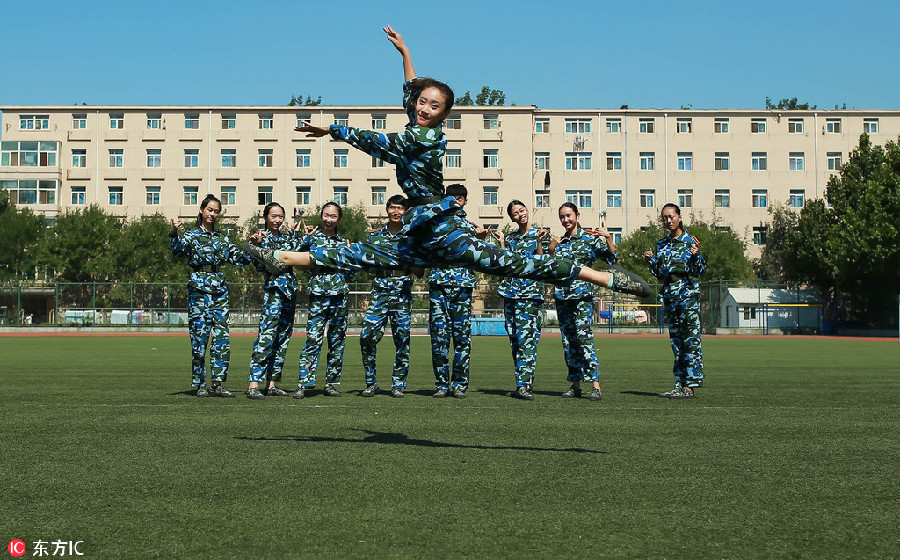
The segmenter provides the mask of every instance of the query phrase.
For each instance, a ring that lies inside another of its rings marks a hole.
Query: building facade
[[[604,225],[619,237],[655,221],[663,203],[676,202],[689,222],[692,214],[731,228],[747,241],[750,256],[758,256],[773,203],[800,209],[809,199],[822,197],[830,174],[836,174],[865,131],[877,145],[900,136],[900,111],[656,110],[557,110],[532,107],[456,107],[444,125],[448,140],[444,169],[445,184],[462,183],[469,189],[468,217],[481,224],[506,224],[505,206],[515,198],[533,207],[533,222],[559,230],[556,209],[567,200],[579,205],[583,226]],[[10,106],[4,106],[0,123],[0,185],[10,192],[12,202],[50,217],[94,203],[122,218],[157,213],[170,217],[193,218],[205,193],[213,193],[224,202],[223,224],[238,224],[255,215],[270,201],[280,202],[295,219],[329,200],[365,208],[371,220],[383,219],[386,198],[400,192],[392,168],[339,141],[307,138],[292,129],[303,119],[320,125],[341,124],[387,132],[402,130],[407,117],[399,107]]]

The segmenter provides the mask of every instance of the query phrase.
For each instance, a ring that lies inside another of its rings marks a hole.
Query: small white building
[[[821,329],[822,315],[822,307],[821,298],[815,290],[798,290],[759,288],[729,288],[721,307],[721,325],[728,328],[777,329]]]

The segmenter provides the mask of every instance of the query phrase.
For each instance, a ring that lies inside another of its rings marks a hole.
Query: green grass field
[[[0,338],[3,387],[3,493],[0,538],[32,541],[80,540],[84,558],[380,558],[761,557],[850,558],[895,557],[900,549],[900,345],[896,342],[784,338],[748,339],[707,337],[704,341],[707,384],[693,401],[666,401],[654,395],[671,387],[671,355],[666,338],[597,338],[605,398],[599,403],[557,397],[567,387],[559,337],[541,339],[534,403],[503,397],[513,385],[508,341],[494,336],[474,339],[470,398],[434,400],[428,338],[414,337],[409,391],[405,399],[358,397],[363,385],[357,337],[348,338],[342,399],[325,398],[316,390],[306,399],[196,399],[190,392],[187,336]],[[252,337],[234,337],[229,389],[244,391]],[[387,337],[380,346],[381,386],[388,386],[393,347]],[[284,388],[294,387],[301,336],[292,343]]]

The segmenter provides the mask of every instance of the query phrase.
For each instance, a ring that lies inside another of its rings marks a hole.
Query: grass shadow
[[[658,397],[658,393],[654,392],[636,391],[620,391],[620,394],[627,394],[632,395],[639,396]]]

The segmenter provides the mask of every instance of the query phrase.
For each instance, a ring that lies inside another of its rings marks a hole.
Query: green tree
[[[48,262],[56,271],[58,280],[69,282],[82,282],[118,280],[125,268],[118,264],[109,249],[110,245],[122,234],[122,223],[120,219],[108,214],[97,205],[93,204],[88,207],[60,215],[45,239],[45,253],[48,257]]]
[[[322,97],[318,96],[316,99],[312,99],[311,96],[307,96],[305,101],[302,94],[298,94],[300,95],[292,96],[287,106],[320,106],[322,102]]]
[[[771,217],[766,229],[766,241],[760,259],[754,263],[754,270],[760,279],[772,282],[783,282],[787,280],[785,273],[786,263],[794,257],[788,246],[790,237],[797,228],[799,215],[781,205],[773,205],[767,209]]]
[[[772,102],[771,98],[767,96],[765,102],[766,109],[773,110],[806,110],[817,109],[816,105],[811,105],[807,102],[799,103],[797,97],[789,98],[784,98],[776,103]]]
[[[34,273],[36,267],[42,265],[39,250],[45,230],[43,217],[35,214],[28,208],[20,209],[8,204],[9,196],[7,191],[0,189],[0,280],[26,279]]]
[[[473,98],[469,90],[464,95],[456,98],[454,104],[458,106],[471,106],[475,105],[484,106],[501,106],[505,104],[506,94],[501,90],[493,89],[485,85],[477,95]]]
[[[109,250],[110,254],[118,269],[119,281],[128,282],[164,282],[185,280],[190,271],[186,259],[178,259],[172,255],[168,236],[171,226],[170,220],[159,214],[140,216],[126,223],[121,234],[111,240]]]

